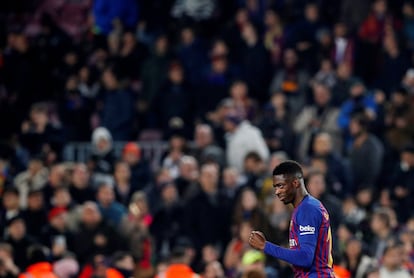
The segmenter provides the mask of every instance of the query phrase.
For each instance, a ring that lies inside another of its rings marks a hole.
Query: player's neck
[[[293,203],[294,208],[295,208],[302,202],[304,198],[308,196],[308,194],[306,190],[303,190],[299,191]]]

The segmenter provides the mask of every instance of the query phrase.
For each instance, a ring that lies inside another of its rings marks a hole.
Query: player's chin
[[[285,205],[289,203],[289,201],[285,198],[287,197],[280,196],[282,197],[278,197],[280,201],[284,203]]]

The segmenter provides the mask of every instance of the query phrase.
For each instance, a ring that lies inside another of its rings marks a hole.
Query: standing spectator
[[[219,174],[217,165],[213,164],[206,164],[201,167],[199,182],[201,190],[189,200],[185,207],[186,215],[186,223],[184,233],[188,234],[191,240],[194,244],[196,250],[201,251],[201,248],[207,244],[214,244],[223,248],[229,239],[230,235],[230,226],[229,222],[230,218],[230,211],[228,199],[218,191],[218,182]]]
[[[41,241],[46,247],[50,248],[53,259],[57,260],[63,257],[68,250],[72,250],[75,238],[73,237],[73,233],[68,229],[68,225],[65,223],[68,219],[68,213],[67,209],[63,208],[57,208],[57,207],[50,210],[48,214],[48,224],[42,227],[42,237]]]
[[[254,100],[249,94],[249,89],[250,85],[242,80],[237,80],[233,82],[230,88],[230,99],[232,100],[236,110],[241,116],[242,118],[250,121],[255,122],[257,115],[257,100],[259,99],[264,102],[263,96],[253,91],[254,88],[250,89],[251,95],[254,96]]]
[[[112,179],[113,168],[115,157],[113,147],[112,136],[108,129],[104,127],[100,127],[95,129],[92,135],[92,152],[88,162],[88,167],[92,174],[92,181],[94,187],[101,181],[107,179]]]
[[[130,181],[131,173],[129,166],[126,162],[119,161],[115,163],[114,178],[114,189],[115,197],[116,201],[125,206],[129,204],[132,194],[137,190],[132,186]]]
[[[79,163],[74,165],[69,189],[70,195],[73,200],[76,204],[82,205],[86,201],[91,201],[95,199],[94,191],[91,184],[91,180],[90,173],[84,163]]]
[[[316,69],[318,62],[316,59],[317,57],[317,33],[323,26],[320,16],[320,11],[318,5],[315,3],[307,3],[303,11],[304,18],[300,20],[292,27],[293,29],[292,33],[289,38],[289,44],[295,48],[298,53],[299,58],[304,61],[304,65],[306,69],[313,71]]]
[[[162,257],[168,257],[176,243],[176,239],[184,232],[182,231],[184,222],[183,216],[185,212],[184,207],[181,203],[178,194],[177,189],[174,183],[168,183],[163,185],[161,193],[161,205],[154,215],[153,221],[150,227],[150,231],[155,240],[156,254]],[[170,227],[167,229],[164,227]]]
[[[47,215],[46,206],[43,194],[41,190],[33,190],[29,192],[28,199],[27,208],[21,213],[25,221],[27,229],[27,233],[31,236],[38,241],[41,239],[41,234],[43,227],[47,225]]]
[[[52,196],[54,195],[54,191],[57,189],[66,185],[65,174],[65,170],[66,172],[65,166],[62,164],[54,164],[56,165],[52,165],[49,172],[48,181],[42,189],[44,197],[44,201],[46,208],[50,208],[52,206],[51,201],[52,203]]]
[[[123,218],[126,214],[126,210],[124,206],[120,203],[115,200],[115,195],[113,185],[106,183],[104,183],[98,186],[96,198],[97,203],[103,218],[106,222],[116,228],[119,226]]]
[[[174,184],[176,185],[178,193],[180,199],[186,200],[194,194],[199,189],[197,183],[199,176],[199,172],[197,160],[194,157],[185,155],[180,159],[179,168],[179,176],[174,180]]]
[[[309,161],[320,159],[324,161],[326,165],[326,169],[323,169],[326,176],[326,180],[331,187],[329,189],[330,193],[334,194],[338,197],[341,198],[347,195],[350,189],[349,186],[350,181],[349,177],[349,169],[347,161],[342,157],[338,151],[334,149],[335,142],[329,134],[324,132],[320,132],[315,135],[313,142],[311,151],[312,155]]]
[[[177,55],[182,63],[185,74],[189,83],[193,86],[200,82],[203,68],[205,68],[207,61],[206,49],[204,49],[204,45],[201,38],[197,37],[196,31],[191,26],[187,26],[182,29],[180,33],[180,40],[177,51]]]
[[[152,117],[156,122],[156,127],[168,134],[173,121],[181,121],[182,123],[185,134],[189,135],[193,128],[193,122],[194,92],[185,78],[183,69],[180,63],[172,62],[169,66],[167,79],[161,86],[159,90],[154,97],[151,110]]]
[[[257,125],[261,130],[267,145],[271,152],[284,151],[288,153],[292,156],[295,155],[296,139],[292,125],[293,114],[288,102],[287,97],[284,93],[277,92],[272,94],[269,102],[265,105],[263,114]]]
[[[375,119],[377,115],[378,107],[377,103],[375,101],[374,95],[368,92],[362,80],[356,78],[353,81],[349,91],[348,99],[341,104],[340,111],[338,117],[338,126],[342,129],[344,140],[344,150],[348,149],[351,141],[348,128],[352,115],[356,113],[366,113],[371,121]]]
[[[120,72],[120,77],[129,79],[132,81],[137,81],[139,78],[139,73],[143,63],[149,56],[149,51],[146,45],[139,41],[135,38],[135,34],[131,31],[126,30],[122,36],[122,42],[118,57],[117,58],[117,64],[119,68]]]
[[[23,122],[21,129],[20,140],[31,156],[45,154],[52,152],[57,156],[60,157],[63,146],[63,135],[61,129],[51,123],[49,118],[47,105],[44,103],[37,103],[32,105],[28,121]]]
[[[129,140],[131,136],[131,129],[134,112],[134,100],[131,91],[126,88],[122,88],[118,77],[113,69],[107,68],[102,75],[102,80],[104,87],[102,104],[103,106],[101,113],[101,125],[109,130],[114,140],[122,141]]]
[[[90,97],[82,94],[97,94],[89,91],[94,90],[92,84],[90,89],[87,84],[88,80],[84,80],[80,81],[75,75],[71,75],[66,81],[64,92],[64,96],[60,97],[59,106],[59,116],[62,122],[65,138],[70,141],[75,140],[75,141],[86,140],[90,132],[90,121],[84,120],[90,118],[92,110],[91,107]],[[84,75],[89,75],[89,69],[86,66],[79,71],[80,78],[87,79]]]
[[[232,228],[240,226],[245,221],[249,222],[253,229],[254,230],[263,230],[269,238],[274,238],[274,234],[270,225],[269,219],[267,217],[264,210],[260,206],[258,199],[255,192],[251,189],[246,187],[247,188],[243,188],[235,205],[234,210],[232,214]]]
[[[353,84],[352,73],[352,69],[350,64],[345,63],[341,63],[337,65],[336,70],[336,82],[332,89],[332,95],[331,104],[336,107],[339,107],[348,99],[351,86]]]
[[[330,215],[330,221],[332,229],[333,234],[335,235],[338,228],[342,220],[342,209],[340,205],[340,200],[334,195],[329,192],[329,188],[327,188],[326,180],[325,175],[321,172],[317,170],[311,170],[306,177],[307,181],[307,188],[310,194],[314,197],[321,201],[321,202],[325,207]]]
[[[114,28],[115,22],[116,22],[126,29],[134,28],[138,21],[138,6],[136,2],[131,0],[123,0],[115,2],[108,0],[98,0],[93,2],[94,29],[96,34],[105,36],[109,35]]]
[[[379,89],[383,90],[388,97],[390,95],[391,91],[396,85],[400,83],[402,79],[410,64],[408,63],[409,59],[406,52],[402,50],[400,46],[398,41],[397,34],[393,33],[386,35],[383,40],[384,53],[382,55],[382,62],[379,66],[377,79],[375,83]]]
[[[374,236],[370,244],[370,248],[371,256],[378,260],[382,258],[387,248],[393,241],[395,239],[391,225],[391,221],[389,213],[386,209],[377,209],[373,214],[371,218],[370,225],[371,231]]]
[[[407,221],[414,211],[410,207],[413,202],[414,186],[414,146],[407,146],[400,152],[400,161],[395,167],[391,173],[389,183],[388,185],[390,189],[390,196],[394,203],[394,205],[399,222],[403,223]]]
[[[154,175],[154,181],[148,185],[145,189],[145,191],[148,201],[149,209],[152,214],[156,212],[160,206],[161,193],[161,189],[164,184],[172,182],[173,180],[169,170],[166,168],[160,168]]]
[[[151,177],[151,171],[150,166],[148,162],[144,157],[141,148],[138,143],[132,142],[128,142],[123,148],[122,155],[121,159],[129,165],[131,176],[130,181],[131,185],[134,190],[141,190],[147,186],[150,181]]]
[[[153,265],[151,264],[151,260],[156,254],[154,251],[153,239],[149,232],[149,228],[153,220],[153,218],[149,211],[149,205],[145,193],[141,191],[136,191],[132,197],[131,202],[128,207],[128,213],[126,217],[124,217],[120,227],[121,234],[126,240],[129,252],[131,253],[136,263],[136,267],[135,269],[136,273],[144,276],[148,273],[153,274]]]
[[[270,58],[272,66],[276,68],[281,65],[282,60],[282,56],[283,50],[285,46],[285,30],[284,25],[280,16],[277,12],[271,9],[267,9],[265,13],[264,22],[265,27],[264,40],[264,45],[270,54]]]
[[[196,116],[199,118],[203,118],[205,114],[215,109],[220,102],[222,100],[228,95],[228,91],[231,84],[239,75],[237,68],[231,61],[228,54],[227,45],[222,41],[216,41],[211,48],[210,59],[208,66],[203,75],[203,79],[199,88],[198,95],[196,99]]]
[[[372,82],[378,73],[380,57],[381,45],[385,36],[389,35],[393,32],[396,25],[395,19],[393,18],[388,9],[386,0],[374,0],[371,5],[371,10],[360,26],[358,32],[358,36],[360,40],[359,52],[358,57],[364,57],[364,59],[356,59],[355,69],[357,70],[356,74],[361,77],[369,84]]]
[[[241,52],[241,75],[247,84],[252,96],[262,103],[266,100],[267,96],[265,88],[268,88],[270,80],[270,71],[269,54],[263,43],[259,38],[258,32],[252,24],[246,24],[243,28],[241,33],[244,41]]]
[[[112,254],[117,250],[123,249],[123,240],[113,228],[104,222],[103,218],[96,203],[88,201],[83,204],[81,210],[81,218],[79,228],[73,233],[76,240],[73,245],[73,249],[78,258],[79,263],[83,264],[89,260],[93,254],[100,252],[104,254]]]
[[[213,161],[217,163],[221,166],[225,165],[225,157],[224,152],[222,148],[216,144],[214,134],[212,129],[210,125],[204,124],[197,124],[195,128],[194,137],[194,146],[191,153],[193,154],[195,159],[202,164],[209,161]]]
[[[159,35],[155,40],[151,54],[148,59],[146,59],[142,66],[141,71],[142,90],[141,90],[138,102],[138,109],[141,117],[145,118],[147,113],[152,105],[153,99],[166,79],[167,77],[168,67],[170,58],[169,49],[169,43],[167,35]],[[142,124],[148,124],[147,122]]]
[[[350,169],[352,177],[353,189],[352,187],[353,193],[363,188],[369,187],[375,190],[374,186],[375,186],[381,170],[384,151],[384,147],[379,139],[370,133],[368,129],[368,122],[366,116],[363,114],[355,114],[351,119],[349,126],[350,133],[353,138],[353,143],[349,152],[350,165]]]
[[[339,112],[337,108],[331,106],[330,102],[331,98],[331,91],[326,85],[320,84],[315,84],[313,87],[313,96],[314,104],[305,106],[294,122],[294,130],[300,137],[298,157],[303,161],[310,153],[310,151],[314,137],[318,132],[327,132],[332,138],[335,143],[331,146],[335,146],[335,150],[340,153],[341,151],[341,136],[340,131],[337,125],[337,121]]]
[[[292,110],[292,113],[298,113],[302,108],[305,102],[306,94],[309,78],[309,73],[305,70],[300,67],[297,54],[295,50],[291,48],[286,48],[283,53],[283,67],[277,71],[273,77],[270,87],[270,93],[279,92],[284,92],[287,96],[289,105]]]
[[[268,159],[269,155],[269,150],[259,129],[247,121],[241,119],[239,115],[233,114],[228,114],[223,123],[226,131],[227,143],[226,157],[228,165],[236,168],[240,171],[243,171],[243,161],[248,152],[256,151],[264,161]]]
[[[333,28],[334,32],[334,47],[332,53],[332,60],[335,65],[345,64],[349,65],[352,69],[354,63],[355,55],[355,44],[353,39],[349,36],[348,32],[348,28],[345,22],[340,21],[335,24]]]

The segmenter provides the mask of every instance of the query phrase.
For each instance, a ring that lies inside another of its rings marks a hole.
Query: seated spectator
[[[54,208],[49,211],[48,216],[48,224],[42,227],[42,235],[41,242],[47,247],[51,250],[51,257],[55,260],[61,259],[63,257],[67,254],[69,250],[73,250],[73,244],[75,239],[72,232],[68,228],[67,222],[68,220],[68,211],[64,208]]]
[[[13,259],[16,264],[21,270],[26,269],[29,263],[27,256],[28,247],[37,242],[26,232],[26,225],[22,216],[21,215],[17,215],[7,221],[6,228],[6,233],[4,237],[5,241],[12,246],[13,250]]]
[[[151,177],[150,172],[151,174],[151,169],[149,164],[144,155],[141,148],[138,143],[132,142],[128,142],[130,143],[125,144],[122,151],[121,160],[127,163],[130,169],[131,176],[130,181],[133,190],[141,190],[147,186],[150,181]]]
[[[379,270],[379,274],[381,278],[389,278],[394,277],[409,278],[411,277],[410,273],[403,267],[403,255],[404,253],[402,244],[397,243],[395,244],[391,244],[386,247],[384,251],[384,254],[382,259],[382,263]]]
[[[392,243],[395,238],[391,225],[391,220],[388,211],[383,209],[379,209],[373,213],[371,220],[370,225],[371,230],[374,235],[374,237],[371,243],[370,248],[371,254],[374,259],[380,260],[385,254],[388,245]]]

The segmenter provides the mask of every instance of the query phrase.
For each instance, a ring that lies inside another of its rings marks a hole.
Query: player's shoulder
[[[310,195],[308,195],[303,201],[301,204],[300,210],[298,210],[298,214],[306,216],[313,215],[323,215],[323,211],[325,210],[321,202],[317,199]]]

